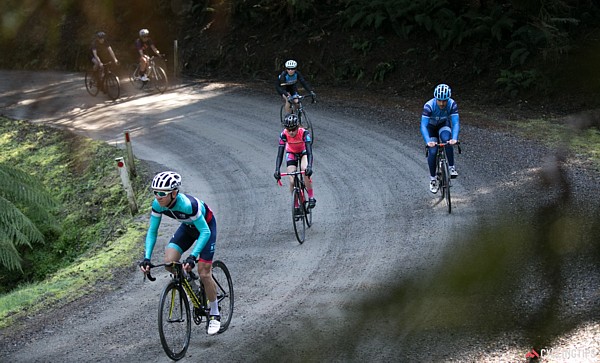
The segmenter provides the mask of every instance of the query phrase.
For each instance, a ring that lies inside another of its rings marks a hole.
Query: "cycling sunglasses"
[[[298,128],[300,127],[296,126],[291,128],[286,128],[289,132],[293,132],[297,130],[298,130]]]
[[[158,197],[162,198],[166,196],[172,192],[158,191],[153,191],[154,195]]]

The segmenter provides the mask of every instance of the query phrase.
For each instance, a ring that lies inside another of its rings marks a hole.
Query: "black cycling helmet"
[[[286,115],[283,121],[283,126],[286,128],[293,128],[298,126],[299,124],[299,120],[296,114],[289,114],[287,115]]]
[[[96,34],[96,37],[99,39],[104,39],[106,37],[106,33],[102,31],[98,31]]]

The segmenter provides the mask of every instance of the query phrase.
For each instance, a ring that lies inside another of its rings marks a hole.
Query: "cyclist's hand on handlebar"
[[[436,146],[436,142],[435,141],[431,141],[427,143],[427,146],[430,147],[434,147]]]
[[[139,264],[139,266],[142,272],[147,273],[150,271],[151,263],[150,259],[146,258],[144,258]]]
[[[448,142],[448,144],[453,145],[457,143],[457,140],[453,139],[450,139]]]
[[[274,173],[274,177],[276,180],[280,180],[281,179],[281,175],[279,170],[276,170]]]
[[[195,257],[193,255],[189,255],[186,259],[183,267],[184,267],[185,270],[188,271],[192,270],[194,268],[197,261]]]
[[[313,171],[312,172],[312,168],[311,166],[307,166],[305,170],[305,174],[308,178],[309,177],[311,176]]]

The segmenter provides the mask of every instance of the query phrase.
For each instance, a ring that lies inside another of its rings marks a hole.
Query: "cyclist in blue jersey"
[[[428,159],[428,163],[430,175],[430,192],[437,193],[439,186],[435,175],[436,169],[435,161],[438,147],[437,142],[450,144],[446,149],[446,153],[449,165],[451,178],[456,178],[458,175],[454,163],[453,145],[457,143],[460,127],[458,109],[457,103],[451,97],[451,90],[449,86],[445,84],[438,84],[434,90],[434,98],[426,102],[423,108],[421,119],[421,132],[424,140],[429,148]]]
[[[297,62],[294,60],[288,60],[285,64],[285,70],[279,74],[276,85],[276,89],[283,99],[285,103],[285,113],[287,114],[291,113],[291,106],[288,101],[288,97],[298,95],[298,88],[297,83],[300,82],[300,83],[308,93],[309,91],[314,100],[316,96],[310,85],[304,78],[300,71],[297,68]],[[299,102],[296,98],[295,103]]]
[[[206,203],[188,194],[180,193],[181,177],[178,173],[171,171],[166,171],[158,174],[153,178],[152,187],[155,198],[152,205],[149,227],[146,238],[144,259],[139,265],[143,273],[149,273],[151,257],[156,242],[158,229],[163,215],[178,220],[181,224],[166,247],[164,259],[165,263],[179,261],[183,253],[196,244],[182,266],[187,271],[191,271],[197,262],[199,275],[206,290],[210,308],[209,326],[207,332],[210,336],[218,333],[220,326],[220,319],[215,282],[212,277],[212,261],[214,256],[217,233],[217,229],[215,217]]]

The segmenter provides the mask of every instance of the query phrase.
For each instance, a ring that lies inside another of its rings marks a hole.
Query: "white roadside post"
[[[178,65],[178,41],[176,40],[174,40],[174,46],[173,65],[173,81],[174,79],[174,82],[177,77],[178,69],[177,71]]]
[[[131,173],[132,176],[136,177],[137,175],[135,167],[134,159],[131,142],[130,137],[130,130],[125,130],[124,133],[125,137],[125,141],[127,153],[127,164]]]
[[[115,159],[120,175],[122,183],[127,195],[131,212],[133,215],[137,214],[138,210],[137,204],[135,200],[135,196],[130,180],[128,171],[124,161],[124,157],[120,157]]]

